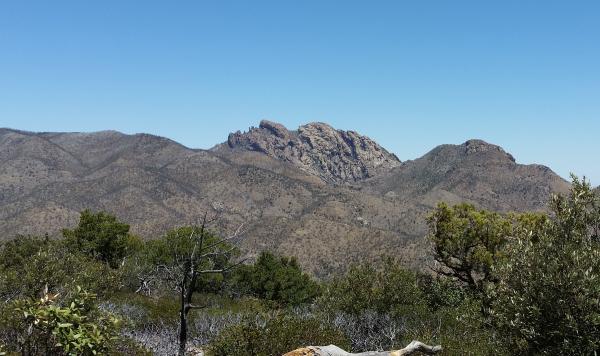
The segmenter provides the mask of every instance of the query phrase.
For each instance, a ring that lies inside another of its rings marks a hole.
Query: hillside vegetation
[[[445,355],[593,355],[600,350],[600,198],[587,182],[574,177],[569,193],[550,198],[547,212],[506,213],[486,211],[464,202],[457,205],[442,203],[431,209],[427,220],[430,252],[436,261],[433,274],[410,270],[392,255],[375,264],[365,263],[351,264],[344,273],[320,281],[305,272],[297,259],[264,252],[253,260],[243,260],[244,252],[235,241],[244,238],[244,229],[234,229],[227,234],[211,227],[218,222],[206,217],[196,225],[173,228],[152,241],[138,238],[128,224],[105,212],[83,211],[76,226],[62,230],[61,237],[20,236],[3,243],[0,249],[0,354],[48,355],[137,354],[172,355],[201,347],[208,355],[279,355],[303,346],[335,344],[352,352],[399,349],[414,339],[443,346]],[[183,326],[186,334],[183,350],[180,345]]]

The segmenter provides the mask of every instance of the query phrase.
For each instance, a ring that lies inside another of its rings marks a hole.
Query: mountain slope
[[[391,171],[388,175],[369,181],[367,186],[369,191],[404,200],[418,199],[419,203],[430,207],[441,200],[456,203],[463,201],[470,201],[487,208],[499,211],[544,209],[552,192],[567,192],[569,184],[547,167],[539,165],[519,165],[512,156],[500,147],[480,140],[470,140],[461,145],[440,145],[422,157],[413,161],[408,161]]]
[[[550,192],[567,190],[568,184],[545,167],[519,165],[498,147],[474,140],[459,146],[446,145],[436,148],[420,159],[401,163],[374,143],[368,143],[350,154],[335,152],[334,147],[351,147],[349,142],[313,140],[311,151],[292,151],[275,145],[265,152],[243,145],[223,144],[210,151],[189,149],[171,140],[146,134],[127,135],[112,131],[93,133],[32,133],[0,128],[0,231],[4,240],[18,234],[58,234],[61,228],[76,224],[79,212],[85,208],[108,210],[130,224],[134,232],[145,237],[154,237],[175,226],[194,223],[207,211],[221,215],[219,229],[229,230],[244,222],[246,233],[240,247],[251,256],[264,249],[297,256],[304,267],[318,275],[324,276],[347,267],[353,261],[376,259],[385,254],[394,254],[417,266],[422,266],[426,258],[423,236],[426,232],[424,218],[429,210],[438,200],[471,201],[482,207],[500,210],[542,210]],[[294,160],[289,152],[301,153],[307,160]],[[366,140],[356,133],[354,146]],[[321,166],[315,163],[320,159],[332,159]],[[344,135],[334,129],[337,139]],[[372,150],[381,154],[365,154]],[[301,134],[287,131],[292,136]]]

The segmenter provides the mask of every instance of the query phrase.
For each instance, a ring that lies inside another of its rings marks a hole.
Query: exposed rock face
[[[296,131],[290,131],[280,124],[263,120],[257,128],[252,128],[246,133],[238,132],[230,134],[228,138],[228,147],[232,149],[240,149],[260,152],[272,157],[292,163],[307,172],[318,176],[326,182],[357,182],[376,175],[399,165],[400,162],[397,157],[387,151],[372,140],[353,131],[347,131],[337,130],[324,123],[310,123],[302,126]]]
[[[515,162],[515,160],[513,156],[506,152],[499,146],[494,145],[486,142],[482,140],[473,139],[467,141],[462,145],[466,154],[470,155],[478,153],[492,152],[496,152],[507,157],[510,161]]]

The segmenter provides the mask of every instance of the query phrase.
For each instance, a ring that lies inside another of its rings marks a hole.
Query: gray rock
[[[515,162],[514,157],[510,154],[504,151],[504,149],[499,146],[488,143],[482,140],[472,139],[465,142],[463,146],[467,155],[488,152],[492,152],[496,151],[506,156],[510,161]]]
[[[400,160],[393,154],[389,152],[372,140],[353,131],[347,131],[337,130],[324,123],[310,123],[300,127],[294,132],[288,130],[281,124],[263,120],[257,128],[252,128],[246,133],[237,132],[229,135],[228,142],[229,148],[261,152],[271,157],[286,161],[298,167],[307,172],[318,176],[326,182],[335,183],[354,182],[361,181],[400,165]]]

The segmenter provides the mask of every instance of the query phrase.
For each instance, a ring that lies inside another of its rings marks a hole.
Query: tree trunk
[[[180,311],[180,315],[179,338],[179,349],[178,356],[185,356],[187,341],[187,317],[185,309],[185,300],[183,296],[183,289],[182,292],[182,297],[181,299],[182,303]]]
[[[185,356],[186,349],[187,343],[187,307],[186,309],[187,301],[187,296],[189,293],[187,282],[189,264],[184,270],[183,278],[181,283],[180,298],[180,308],[179,343],[179,349],[178,356]]]

